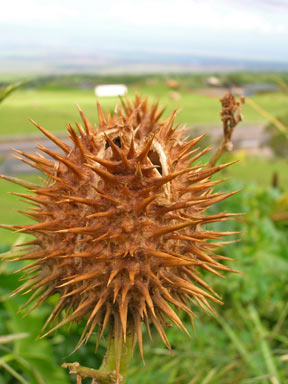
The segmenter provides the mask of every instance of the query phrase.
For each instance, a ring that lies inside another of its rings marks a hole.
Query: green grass
[[[227,168],[222,171],[224,175],[234,180],[239,180],[247,184],[255,183],[260,186],[265,187],[271,186],[272,182],[273,174],[276,173],[278,174],[279,188],[286,189],[288,184],[288,174],[287,170],[288,166],[288,160],[272,159],[263,159],[259,157],[242,157],[236,153],[235,156],[226,159],[230,161],[236,158],[240,159],[239,163]]]
[[[97,122],[96,98],[92,90],[79,90],[75,89],[67,90],[56,90],[52,91],[34,89],[36,90],[25,90],[19,91],[9,97],[0,107],[1,124],[0,135],[27,134],[35,134],[38,130],[27,120],[28,116],[51,131],[65,131],[65,124],[80,120],[76,105],[78,103],[92,122]],[[158,99],[161,106],[167,106],[165,113],[166,117],[174,109],[179,107],[180,111],[178,115],[178,120],[184,123],[195,124],[204,123],[221,125],[219,114],[220,114],[220,104],[218,98],[210,97],[198,94],[195,92],[182,91],[180,100],[176,102],[171,100],[169,96],[169,89],[163,84],[150,85],[136,87],[142,95],[149,95],[151,101]],[[288,110],[288,96],[279,92],[274,94],[258,95],[253,98],[260,106],[275,116],[281,115]],[[263,117],[256,112],[248,105],[243,106],[244,121],[247,123],[263,121]],[[113,108],[115,104],[120,101],[116,98],[103,98],[100,100],[103,107],[106,111]],[[130,95],[134,94],[135,89],[130,86]]]
[[[27,210],[28,204],[21,200],[15,196],[10,194],[9,192],[26,193],[26,189],[18,185],[13,184],[4,180],[0,179],[0,204],[1,220],[1,224],[14,224],[21,225],[30,223],[31,219],[24,215],[19,213],[18,210]],[[0,244],[5,245],[9,244],[13,244],[17,239],[19,235],[12,232],[12,231],[0,228]],[[37,183],[39,176],[32,175],[25,178],[26,179]],[[23,176],[20,177],[24,178]]]

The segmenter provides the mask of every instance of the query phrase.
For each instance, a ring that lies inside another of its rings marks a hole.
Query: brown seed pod
[[[23,268],[29,279],[16,292],[34,292],[29,302],[36,302],[32,308],[39,306],[51,295],[59,294],[58,302],[43,328],[46,335],[68,323],[86,321],[86,325],[78,345],[85,344],[96,327],[100,338],[106,327],[120,345],[128,333],[137,337],[142,358],[142,336],[141,323],[145,323],[149,333],[149,324],[153,323],[167,347],[170,347],[164,328],[169,320],[187,333],[177,311],[184,311],[193,319],[191,304],[213,311],[209,301],[220,302],[219,297],[201,276],[201,269],[221,276],[220,271],[233,271],[219,262],[225,257],[213,254],[213,248],[219,244],[210,241],[233,233],[225,233],[208,230],[203,225],[214,222],[227,220],[234,215],[225,213],[214,215],[204,214],[208,207],[232,195],[213,192],[213,186],[221,181],[210,181],[211,176],[230,164],[209,167],[194,162],[210,149],[200,151],[195,147],[203,136],[190,140],[184,137],[184,129],[178,129],[174,124],[175,111],[167,120],[160,121],[162,112],[155,103],[150,109],[147,100],[136,96],[134,105],[127,99],[113,116],[105,115],[98,103],[99,126],[94,128],[79,107],[84,126],[77,125],[79,133],[69,125],[68,130],[71,141],[69,146],[33,121],[41,131],[61,149],[58,153],[41,146],[37,146],[46,156],[34,156],[19,152],[30,160],[22,159],[48,176],[48,184],[39,187],[27,182],[22,182],[33,194],[17,194],[30,200],[34,207],[27,213],[37,221],[35,225],[14,226],[15,230],[35,235],[36,240],[25,244],[25,252],[18,259],[34,261]]]

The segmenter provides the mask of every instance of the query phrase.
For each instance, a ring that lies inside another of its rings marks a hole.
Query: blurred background
[[[278,384],[288,382],[288,254],[287,250],[288,212],[288,1],[284,0],[241,0],[202,0],[139,0],[74,1],[11,0],[1,3],[0,29],[0,173],[38,181],[40,176],[11,156],[11,146],[33,154],[35,143],[47,144],[27,118],[31,118],[61,137],[65,136],[65,124],[79,121],[76,104],[80,105],[92,122],[97,122],[96,97],[108,112],[119,102],[118,94],[126,94],[133,99],[135,91],[166,108],[165,117],[178,107],[177,122],[186,123],[191,136],[207,133],[202,145],[212,144],[215,149],[222,136],[221,107],[220,100],[228,89],[238,98],[243,95],[246,99],[243,109],[243,121],[237,126],[233,138],[234,150],[222,157],[222,161],[241,160],[218,176],[229,179],[218,188],[227,191],[242,189],[240,193],[214,207],[212,211],[244,212],[245,216],[236,221],[214,225],[213,229],[243,231],[241,241],[221,249],[222,254],[237,259],[230,265],[245,273],[230,275],[224,279],[207,275],[206,279],[223,298],[225,305],[215,307],[219,317],[208,316],[196,308],[195,333],[184,316],[191,339],[177,329],[169,328],[168,336],[173,348],[172,356],[163,346],[155,331],[152,343],[145,334],[144,347],[146,363],[144,368],[137,351],[132,363],[128,383],[187,384],[246,384],[253,383]],[[28,298],[24,297],[8,297],[19,284],[19,277],[12,273],[20,266],[2,261],[0,268],[0,384],[61,384],[75,382],[60,366],[64,362],[78,361],[83,365],[97,368],[105,351],[105,340],[101,341],[97,354],[93,340],[75,354],[71,353],[81,333],[80,327],[72,327],[69,333],[64,329],[44,340],[35,340],[55,301],[56,297],[24,318],[17,310]],[[17,212],[26,206],[7,192],[24,192],[22,188],[0,179],[0,202],[1,224],[27,224],[30,220]],[[0,228],[0,249],[3,253],[26,238]]]

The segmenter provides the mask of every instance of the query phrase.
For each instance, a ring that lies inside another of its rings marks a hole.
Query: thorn
[[[116,104],[114,110],[113,114],[112,121],[115,122],[117,121],[118,113],[118,107],[119,109],[118,104]]]
[[[79,123],[75,121],[75,123],[82,138],[85,138],[86,136],[85,132],[83,128]]]
[[[240,190],[238,190],[233,192],[225,194],[225,193],[219,195],[215,197],[210,199],[211,200],[206,200],[205,202],[201,202],[201,206],[204,207],[209,206],[216,203],[226,199],[242,191]],[[237,215],[242,215],[240,214],[234,214]]]
[[[93,239],[92,241],[93,243],[104,240],[108,239],[112,239],[120,236],[120,234],[111,234],[108,230],[108,233],[106,233],[98,237]],[[102,257],[98,257],[98,259],[104,258]],[[106,257],[107,256],[103,257],[106,258]]]
[[[97,101],[97,107],[98,115],[99,123],[100,127],[102,127],[107,124],[105,118],[105,117],[100,104],[98,100]]]
[[[123,188],[122,191],[123,195],[127,197],[130,197],[131,195],[131,193],[126,183],[125,183]]]
[[[87,135],[93,135],[95,133],[92,125],[86,116],[83,111],[77,103],[77,107],[83,121]]]
[[[136,178],[141,179],[143,178],[142,169],[141,171],[141,166],[140,162],[137,162],[136,168],[135,175]]]
[[[52,141],[59,147],[67,154],[70,152],[70,147],[47,130],[41,126],[33,120],[29,118],[28,120],[33,124],[47,137]]]
[[[175,109],[164,123],[162,130],[165,131],[166,140],[169,139],[169,138],[171,134],[170,128],[173,126],[174,121],[177,111],[177,109]]]
[[[49,167],[54,166],[54,163],[51,161],[47,159],[42,156],[43,157],[39,157],[32,155],[30,155],[20,150],[18,150],[14,148],[12,148],[13,151],[35,162],[35,164],[41,165]]]
[[[206,170],[202,170],[204,171],[194,173],[189,179],[191,183],[197,182],[197,181],[205,179],[225,168],[238,162],[240,161],[238,160],[236,160],[229,163],[209,168]]]
[[[92,232],[93,233],[103,227],[101,226],[103,225],[99,224],[94,227],[77,227],[64,229],[56,231],[54,232],[59,233],[79,233],[77,234],[86,233],[84,232],[88,233]]]
[[[210,151],[211,151],[212,147],[207,147],[201,151],[196,155],[194,156],[190,159],[189,160],[189,164],[191,164],[201,157],[202,156]]]
[[[40,242],[37,240],[31,240],[33,241],[29,241],[22,243],[14,245],[14,247],[30,246],[31,245],[40,245]]]
[[[191,226],[195,226],[197,224],[201,222],[201,220],[196,220],[194,221],[188,221],[182,222],[184,223],[170,225],[161,227],[153,232],[152,236],[161,236],[167,233],[176,231],[183,228]]]
[[[113,153],[114,157],[120,159],[118,160],[122,159],[121,152],[120,148],[115,144],[113,140],[111,140],[111,139],[104,131],[104,135],[110,146]]]
[[[41,186],[30,182],[25,180],[22,180],[11,176],[1,175],[0,173],[0,178],[8,181],[22,186],[31,190],[32,189],[36,189],[41,188]]]
[[[74,202],[81,203],[86,205],[93,206],[98,205],[98,204],[95,200],[91,199],[84,198],[75,196],[65,195],[63,197],[67,200],[62,200],[55,203],[58,204],[66,202],[68,203],[70,202]]]
[[[181,263],[183,265],[189,266],[187,265],[194,265],[198,263],[193,259],[191,259],[179,254],[171,254],[157,250],[151,249],[147,249],[148,254],[157,258],[159,258],[167,260],[171,260],[176,262],[176,266],[179,265],[180,267]],[[183,263],[184,260],[184,265]]]
[[[121,201],[106,194],[104,194],[96,188],[94,189],[97,190],[99,196],[109,201],[110,201],[116,205],[118,206],[116,207],[122,207],[122,203]]]
[[[136,153],[134,143],[134,133],[132,133],[131,137],[131,141],[129,150],[127,155],[128,159],[132,158],[134,157]]]
[[[130,109],[133,110],[133,106],[127,94],[125,94],[125,99]]]
[[[106,182],[114,183],[118,184],[119,182],[118,178],[113,174],[108,171],[101,169],[97,167],[91,165],[87,163],[85,163],[86,166],[90,168],[95,172]]]
[[[67,129],[71,136],[71,138],[74,143],[75,147],[77,147],[80,151],[80,153],[83,159],[85,159],[85,150],[82,142],[77,134],[71,125],[72,124],[68,124]]]
[[[72,170],[78,177],[83,178],[83,172],[71,161],[69,159],[58,154],[53,151],[51,151],[41,145],[37,145],[37,149],[38,148],[45,153],[46,153],[55,159],[61,162],[66,165],[66,167]]]
[[[33,196],[28,194],[12,192],[10,192],[8,193],[16,196],[21,197],[22,197],[26,199],[30,200],[38,204],[40,204],[44,205],[48,203],[49,202],[45,201],[39,197]]]
[[[178,159],[181,159],[186,153],[192,149],[192,147],[196,145],[201,139],[207,135],[205,134],[202,135],[190,141],[185,145],[183,149],[178,155]]]
[[[152,195],[141,201],[137,204],[135,208],[136,212],[138,215],[143,212],[150,203],[160,196],[160,194],[154,194],[156,195]]]
[[[187,201],[175,203],[169,206],[168,206],[161,208],[161,211],[166,213],[169,212],[186,208],[190,207],[194,205],[199,205],[201,201],[202,200],[198,200],[196,201]]]
[[[99,335],[100,340],[101,338],[102,337],[108,323],[110,316],[112,308],[111,304],[109,302],[106,306],[106,310],[103,322],[101,331]]]
[[[177,155],[177,159],[178,161],[181,160],[184,162],[188,160],[191,156],[199,150],[199,148],[196,148],[187,153],[183,156],[180,159]]]
[[[180,194],[180,196],[182,196],[187,193],[189,192],[193,192],[200,191],[210,188],[218,184],[227,180],[227,178],[222,178],[224,179],[217,180],[204,183],[197,183],[197,184],[190,187],[183,187],[179,188]]]
[[[113,300],[113,304],[115,304],[117,299],[118,295],[119,292],[121,287],[121,282],[120,284],[119,280],[116,280],[116,283],[114,283],[114,291]]]
[[[117,161],[117,162],[104,159],[96,157],[90,155],[86,156],[90,158],[94,161],[98,163],[108,169],[114,171],[116,166],[117,167],[120,163],[120,161]]]
[[[125,169],[130,169],[130,164],[127,157],[126,156],[123,150],[120,150],[121,157],[122,161],[122,164]]]
[[[59,224],[60,220],[58,218],[57,220],[53,220],[36,224],[35,225],[27,226],[16,231],[17,232],[35,231],[40,230],[49,230],[51,231],[53,228],[53,226]],[[52,225],[52,229],[51,228]]]
[[[31,161],[29,161],[20,157],[16,155],[13,155],[13,157],[32,167],[36,169],[41,171],[42,172],[46,173],[48,172],[47,165],[46,167],[42,165],[42,166],[39,164],[34,163]]]
[[[156,188],[157,187],[159,187],[171,181],[175,178],[183,174],[191,172],[193,170],[190,168],[186,168],[186,169],[176,172],[166,176],[154,178],[152,181],[152,184],[157,184]]]
[[[147,143],[139,155],[138,154],[137,160],[140,162],[144,161],[146,158],[150,149],[156,134],[156,131],[152,136],[151,138]]]
[[[116,213],[115,212],[112,208],[112,210],[105,211],[103,212],[99,212],[92,214],[91,214],[87,216],[86,217],[90,219],[92,218],[107,217],[112,216]]]

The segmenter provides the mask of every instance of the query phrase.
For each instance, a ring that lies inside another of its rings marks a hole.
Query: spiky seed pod
[[[220,271],[233,271],[220,263],[224,257],[213,254],[213,248],[219,244],[210,241],[231,234],[208,230],[202,226],[212,222],[228,220],[233,214],[205,215],[206,208],[232,195],[225,193],[213,193],[213,186],[221,181],[210,181],[211,176],[230,164],[210,168],[194,162],[211,148],[200,151],[195,147],[203,136],[190,140],[184,137],[184,130],[174,126],[175,111],[167,120],[160,121],[162,112],[155,103],[150,109],[147,101],[137,96],[133,104],[127,98],[113,115],[105,115],[98,103],[99,126],[94,128],[79,107],[84,126],[77,125],[79,134],[68,124],[68,129],[71,145],[66,144],[36,123],[32,121],[42,132],[60,148],[61,152],[55,152],[42,146],[37,147],[49,157],[29,155],[18,151],[23,157],[23,161],[40,170],[49,177],[46,185],[36,186],[28,182],[23,183],[33,194],[17,194],[31,201],[34,207],[26,213],[38,222],[33,225],[13,226],[16,231],[35,235],[35,241],[24,244],[26,251],[17,259],[34,261],[23,268],[29,279],[16,292],[34,292],[28,304],[34,303],[32,309],[40,305],[51,295],[59,294],[58,303],[44,325],[43,331],[46,335],[68,323],[86,321],[78,347],[87,341],[97,326],[99,338],[107,327],[119,345],[128,334],[137,336],[142,357],[142,339],[141,322],[145,323],[149,333],[149,324],[153,323],[167,347],[170,348],[164,328],[169,320],[186,332],[185,327],[177,313],[179,309],[194,318],[190,303],[212,311],[209,301],[220,302],[219,297],[201,276],[201,269],[221,276]],[[20,180],[5,177],[10,180],[21,184]]]

